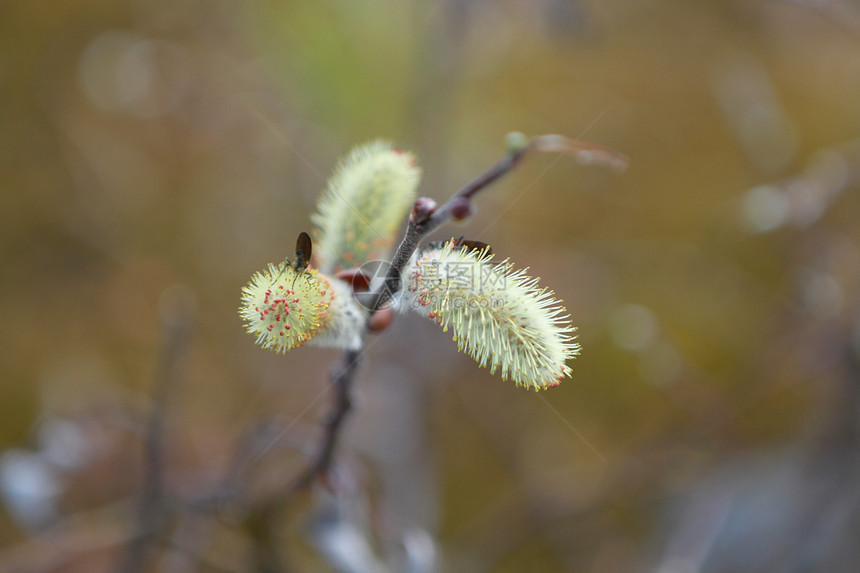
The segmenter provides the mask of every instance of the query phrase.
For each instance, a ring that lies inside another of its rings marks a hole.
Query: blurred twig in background
[[[195,310],[194,296],[182,287],[174,287],[162,294],[161,307],[161,316],[163,327],[162,343],[152,390],[152,405],[144,433],[144,469],[134,531],[117,568],[117,573],[131,573],[147,570],[152,546],[158,538],[162,536],[175,509],[166,485],[167,458],[166,451],[168,440],[166,433],[166,414],[173,409],[173,398],[181,389],[181,368],[188,351]]]

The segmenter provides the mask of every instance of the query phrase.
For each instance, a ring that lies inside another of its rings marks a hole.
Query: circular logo
[[[399,276],[396,282],[390,282],[386,285],[386,279],[391,268],[391,264],[387,261],[373,260],[360,265],[359,270],[368,280],[368,292],[378,292],[383,296],[383,300],[391,300],[395,292],[395,287],[399,288]],[[358,304],[371,311],[371,300],[366,296],[367,292],[354,292],[353,295]]]

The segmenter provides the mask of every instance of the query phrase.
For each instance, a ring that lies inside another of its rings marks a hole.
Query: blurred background
[[[382,136],[415,153],[425,173],[419,193],[443,200],[502,156],[506,132],[557,133],[606,145],[630,157],[625,175],[552,155],[535,156],[479,198],[476,217],[435,234],[481,240],[538,276],[566,302],[583,345],[571,380],[543,393],[527,392],[479,368],[430,322],[404,315],[372,343],[357,380],[355,404],[337,460],[336,484],[294,499],[278,517],[275,538],[286,571],[609,572],[856,571],[860,562],[860,468],[858,464],[860,360],[860,4],[838,0],[528,2],[474,0],[350,1],[44,0],[0,5],[0,321],[0,568],[4,571],[265,571],[254,555],[255,531],[240,509],[178,511],[186,501],[223,485],[245,437],[261,435],[266,445],[246,483],[257,494],[293,478],[317,443],[331,394],[327,373],[338,352],[307,348],[280,357],[255,347],[236,314],[241,288],[253,272],[289,255],[337,158],[359,143]],[[163,397],[163,489],[175,510],[144,565],[119,566],[141,515],[142,449],[154,387]]]

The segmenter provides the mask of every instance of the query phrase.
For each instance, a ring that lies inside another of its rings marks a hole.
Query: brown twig
[[[117,573],[134,573],[145,569],[150,549],[160,535],[168,520],[170,509],[167,499],[164,482],[165,414],[171,398],[176,389],[181,362],[186,353],[191,328],[193,304],[186,293],[172,291],[164,293],[163,326],[164,333],[152,392],[152,409],[145,429],[144,440],[144,468],[142,488],[133,533],[122,553],[116,569]]]
[[[531,148],[530,144],[511,151],[488,170],[468,183],[439,208],[434,210],[435,203],[425,198],[419,198],[416,202],[409,220],[406,233],[395,254],[382,285],[367,297],[369,307],[372,313],[377,311],[401,289],[401,277],[403,270],[424,237],[454,217],[457,210],[470,211],[473,196],[509,172],[520,163]],[[425,206],[429,202],[433,203],[431,207]]]
[[[378,310],[400,290],[402,272],[423,238],[449,220],[466,218],[473,212],[472,197],[511,171],[531,152],[560,153],[577,158],[580,162],[601,164],[618,171],[626,170],[628,161],[625,156],[608,148],[588,142],[570,139],[560,135],[544,135],[528,139],[523,134],[513,133],[508,136],[508,153],[491,168],[465,185],[444,204],[436,209],[432,199],[419,198],[413,207],[406,233],[393,258],[382,286],[367,297],[372,314]]]
[[[328,474],[344,422],[351,408],[351,391],[355,372],[359,364],[361,355],[360,350],[344,352],[341,366],[330,373],[335,395],[332,408],[325,422],[323,438],[319,449],[303,472],[298,475],[280,494],[259,503],[252,504],[244,520],[244,525],[253,543],[252,556],[253,570],[259,573],[275,573],[284,569],[275,532],[280,511],[293,495],[304,490],[319,479],[327,483]]]
[[[395,254],[385,280],[373,291],[364,295],[362,299],[371,317],[383,307],[400,288],[400,275],[422,239],[431,232],[455,216],[457,208],[469,203],[474,195],[513,169],[522,159],[529,149],[530,145],[525,145],[508,153],[490,169],[470,182],[438,209],[434,201],[426,198],[419,198],[413,207],[406,233]],[[362,349],[345,351],[338,367],[331,372],[331,379],[334,395],[331,409],[326,419],[320,447],[307,466],[276,500],[267,500],[265,504],[255,508],[252,519],[256,522],[261,519],[266,521],[274,515],[273,508],[281,506],[292,495],[307,488],[318,479],[328,482],[328,475],[344,423],[352,406],[352,389],[356,372],[361,360]]]
[[[331,412],[325,422],[324,434],[320,449],[307,468],[299,477],[294,484],[293,489],[301,489],[309,485],[316,478],[325,478],[330,467],[343,424],[352,406],[351,391],[355,373],[360,362],[361,350],[345,351],[340,367],[332,371],[331,376],[333,387],[335,392],[334,401]]]

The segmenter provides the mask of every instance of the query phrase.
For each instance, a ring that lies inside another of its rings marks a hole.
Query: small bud
[[[530,139],[524,134],[520,132],[511,132],[506,137],[506,150],[508,154],[513,155],[523,152],[530,146]]]
[[[451,200],[451,212],[452,218],[456,221],[461,221],[473,215],[476,210],[472,201],[464,197],[458,197]]]
[[[357,268],[340,271],[334,275],[335,277],[343,281],[352,287],[354,293],[365,292],[369,290],[371,278],[363,269]]]
[[[427,197],[419,197],[414,203],[411,216],[412,221],[419,224],[425,222],[437,210],[438,206],[434,199]]]
[[[378,333],[386,329],[393,321],[395,315],[394,311],[390,306],[386,306],[375,313],[371,318],[368,325],[369,332],[374,333]]]

